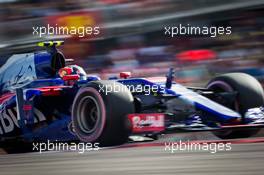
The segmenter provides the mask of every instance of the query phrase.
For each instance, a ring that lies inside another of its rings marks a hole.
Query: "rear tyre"
[[[133,97],[127,87],[117,82],[111,81],[96,81],[90,83],[86,86],[80,89],[76,96],[74,100],[72,112],[72,119],[73,123],[74,131],[80,140],[85,142],[98,143],[102,146],[109,146],[118,145],[126,142],[130,133],[129,126],[128,128],[127,114],[134,113],[134,104]]]
[[[247,110],[251,108],[263,106],[264,102],[264,94],[263,89],[260,83],[253,77],[247,74],[243,73],[227,73],[229,74],[224,74],[214,78],[208,83],[207,88],[208,88],[216,92],[231,92],[235,91],[238,93],[236,99],[232,105],[227,107],[231,108],[236,111],[240,113],[242,116],[242,123],[244,120],[244,115]],[[216,132],[213,132],[216,136],[223,139],[242,138],[249,137],[255,134],[260,130],[258,129],[240,129],[238,130],[232,130]]]

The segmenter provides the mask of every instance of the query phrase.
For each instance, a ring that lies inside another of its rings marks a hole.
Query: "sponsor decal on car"
[[[17,112],[16,108],[11,109],[3,110],[4,111],[0,112],[0,135],[13,132],[16,128],[20,128],[19,124],[18,123],[17,116]],[[34,115],[34,123],[37,123],[46,120],[46,118],[42,112],[35,108],[33,109]]]
[[[164,114],[160,113],[149,113],[145,114],[130,114],[129,113],[128,118],[132,126],[132,132],[135,133],[154,132],[160,132],[164,130],[165,128],[165,123],[164,125],[165,118]]]

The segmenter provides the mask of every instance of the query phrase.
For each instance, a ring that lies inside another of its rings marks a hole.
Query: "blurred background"
[[[170,67],[174,67],[177,71],[176,80],[181,83],[195,85],[203,85],[213,76],[220,73],[231,72],[243,72],[253,75],[264,84],[264,41],[264,0],[231,0],[227,1],[219,0],[0,0],[0,62],[1,66],[11,54],[30,51],[27,45],[40,41],[54,39],[65,39],[65,44],[61,49],[67,58],[75,59],[75,64],[83,66],[88,74],[95,74],[105,78],[115,76],[122,71],[131,71],[133,77],[140,76],[164,76]],[[41,38],[33,33],[32,27],[39,26],[45,26],[52,23],[96,26],[100,26],[100,35],[80,38],[75,36],[45,36]],[[177,26],[181,24],[189,24],[193,26],[232,26],[232,35],[221,35],[214,38],[202,35],[192,35],[169,37],[164,34],[164,26]]]

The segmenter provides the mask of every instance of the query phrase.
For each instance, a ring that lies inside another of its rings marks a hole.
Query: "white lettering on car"
[[[17,114],[16,110],[18,109],[15,108],[11,109],[3,110],[0,114],[0,135],[1,135],[12,132],[13,131],[17,128],[21,128],[20,127],[18,123],[16,115]],[[47,120],[43,113],[39,110],[35,108],[33,109],[34,115],[34,123],[38,123],[39,122]],[[13,111],[15,111],[15,115],[14,113]]]
[[[146,119],[145,120],[140,118],[141,117],[136,116],[133,118],[133,122],[135,125],[135,127],[139,127],[140,128],[146,126],[159,127],[163,126],[163,118],[159,116],[158,118],[157,118],[153,116],[146,116]]]

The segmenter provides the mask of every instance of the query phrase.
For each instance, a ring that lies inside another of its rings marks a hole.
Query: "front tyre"
[[[244,115],[247,110],[251,108],[263,106],[264,102],[264,94],[263,89],[260,83],[253,77],[247,74],[243,73],[227,73],[229,74],[224,74],[214,78],[208,83],[207,88],[212,90],[217,93],[218,92],[234,92],[234,91],[238,93],[236,99],[231,106],[226,106],[238,112],[242,115],[242,123],[244,120]],[[260,130],[258,129],[241,129],[239,130],[230,130],[226,131],[214,132],[213,133],[220,138],[225,139],[238,138],[242,138],[249,137],[255,134]]]
[[[90,83],[86,86],[80,89],[76,96],[74,100],[72,112],[72,119],[74,131],[80,140],[85,142],[100,143],[100,146],[107,146],[118,145],[126,142],[130,133],[127,121],[127,114],[134,113],[134,104],[133,97],[127,87],[117,82],[111,81],[96,81]]]

